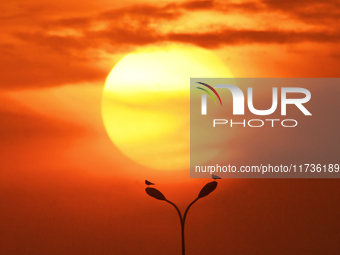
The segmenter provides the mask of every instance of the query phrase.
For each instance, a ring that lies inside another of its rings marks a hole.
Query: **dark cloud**
[[[296,43],[307,41],[316,42],[338,42],[340,33],[333,30],[317,31],[308,31],[300,32],[293,30],[289,31],[273,30],[244,30],[224,28],[222,23],[219,29],[213,28],[211,32],[201,33],[194,32],[180,33],[171,33],[165,34],[160,32],[154,25],[165,20],[175,20],[185,15],[188,11],[192,11],[204,9],[224,12],[228,11],[230,12],[240,10],[247,12],[253,12],[261,10],[268,11],[269,9],[286,11],[296,9],[305,2],[300,0],[299,4],[288,1],[277,4],[270,1],[265,1],[267,9],[261,3],[247,2],[239,4],[224,4],[219,2],[209,1],[190,1],[182,4],[170,4],[163,6],[139,5],[115,9],[101,13],[95,16],[61,20],[53,22],[47,25],[50,29],[57,28],[70,28],[78,31],[84,35],[79,37],[71,36],[53,36],[43,32],[38,34],[23,34],[17,35],[21,38],[42,45],[47,45],[55,49],[59,50],[71,48],[76,49],[98,48],[107,43],[115,47],[126,44],[137,45],[141,45],[166,41],[174,41],[188,43],[210,48],[218,47],[224,45],[229,45],[253,43],[273,43],[277,44]],[[106,29],[92,32],[89,28],[93,24],[100,21],[106,21]],[[317,4],[316,1],[311,4]],[[319,15],[323,15],[320,11]]]
[[[284,31],[274,31],[276,30],[268,31],[240,30],[235,30],[228,29],[212,33],[176,33],[167,35],[168,40],[195,44],[207,48],[215,48],[224,45],[251,44],[255,43],[266,44],[287,44],[303,42],[339,42],[340,38],[340,34],[333,34],[326,32],[306,32]]]
[[[181,4],[175,5],[173,6],[177,6],[177,8],[186,10],[191,11],[199,11],[203,10],[221,12],[249,12],[247,13],[258,11],[263,11],[265,10],[265,6],[259,2],[250,2],[234,3],[230,3],[223,1],[213,1],[209,0],[207,1],[191,1],[185,2]]]
[[[328,0],[324,1],[312,0],[303,0],[291,1],[287,0],[281,1],[269,0],[265,0],[262,2],[266,5],[266,9],[272,11],[280,11],[285,13],[289,15],[297,20],[307,23],[314,24],[319,24],[328,25],[328,27],[332,29],[334,28],[339,29],[339,26],[335,25],[338,24],[340,20],[340,2],[336,0]]]
[[[104,40],[109,43],[113,46],[127,45],[145,45],[159,42],[164,41],[164,37],[148,29],[143,28],[139,29],[132,28],[130,29],[125,29],[118,27],[119,28],[114,28],[110,30],[93,33],[89,33],[93,35],[93,38],[96,38],[100,40]]]
[[[134,19],[138,19],[143,18],[150,20],[151,19],[159,19],[170,20],[175,19],[181,16],[180,9],[175,5],[170,4],[163,6],[141,5],[135,5],[128,7],[126,7],[115,9],[101,13],[98,17],[107,20],[111,20],[115,19],[116,20],[128,16]]]
[[[71,18],[58,20],[50,23],[46,24],[48,28],[66,28],[64,27],[70,28],[79,29],[83,30],[91,25],[91,23],[94,19],[90,17],[77,17],[75,18]]]
[[[91,14],[69,14],[49,17],[49,13],[39,8],[30,7],[24,12],[25,8],[20,8],[20,14],[13,12],[1,19],[11,22],[0,24],[8,38],[0,46],[1,57],[0,62],[0,75],[1,83],[0,88],[13,89],[27,87],[36,87],[57,86],[62,84],[104,80],[108,70],[100,70],[93,62],[93,58],[88,57],[88,50],[99,49],[112,53],[125,52],[136,46],[164,42],[174,42],[187,43],[207,48],[217,48],[226,45],[263,44],[292,44],[304,42],[329,43],[339,43],[340,33],[334,21],[339,18],[339,3],[335,1],[328,1],[324,2],[300,0],[296,1],[267,1],[260,2],[228,3],[217,1],[192,1],[162,5],[140,4],[103,11],[98,11]],[[164,33],[158,28],[161,24],[177,20],[191,12],[203,10],[220,12],[226,15],[230,13],[241,13],[248,16],[254,13],[282,12],[297,20],[310,23],[328,24],[327,29],[312,30],[301,32],[297,30],[283,31],[279,29],[261,30],[226,28],[223,24],[211,27],[211,31],[206,32],[190,31],[180,33],[172,32]],[[99,24],[103,25],[102,29],[92,29]],[[34,12],[32,16],[28,10]],[[40,18],[39,13],[44,13]]]
[[[338,0],[327,0],[323,1],[315,0],[298,0],[294,1],[286,0],[279,1],[271,0],[264,0],[261,2],[272,8],[284,10],[290,11],[289,10],[293,11],[298,9],[300,10],[304,10],[311,9],[316,6],[322,7],[326,7],[337,6],[340,4]]]
[[[105,80],[108,70],[102,70],[94,65],[93,58],[87,57],[87,49],[103,49],[116,52],[126,45],[143,45],[157,42],[161,40],[155,32],[148,26],[156,20],[167,20],[176,19],[180,14],[178,8],[167,6],[158,7],[149,5],[135,5],[128,7],[118,8],[93,15],[64,18],[36,18],[29,15],[23,15],[14,14],[4,19],[11,20],[11,31],[8,36],[16,39],[0,45],[0,50],[2,57],[0,61],[0,76],[1,82],[0,89],[14,89],[28,87],[44,87],[55,86],[68,83],[74,83]],[[107,30],[92,32],[90,27],[97,22],[106,22]],[[20,20],[21,26],[25,27],[24,21],[30,26],[30,30],[18,28],[12,24],[17,24],[16,20]],[[78,35],[57,33],[69,29],[76,31]]]
[[[214,2],[215,1],[211,1],[207,0],[208,1],[189,1],[184,3],[180,5],[181,7],[187,10],[202,10],[213,9],[215,5]]]

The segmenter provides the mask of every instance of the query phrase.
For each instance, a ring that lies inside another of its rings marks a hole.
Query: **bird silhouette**
[[[155,185],[155,184],[147,180],[145,180],[145,184],[149,186],[150,185]]]
[[[222,178],[216,175],[212,174],[212,177],[215,181],[216,179],[220,179]]]

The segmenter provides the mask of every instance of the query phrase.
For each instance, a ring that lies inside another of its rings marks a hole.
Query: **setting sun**
[[[126,155],[138,163],[152,168],[164,170],[184,169],[189,167],[189,143],[190,135],[189,100],[190,96],[189,89],[190,78],[197,77],[232,77],[230,71],[220,59],[210,51],[192,46],[173,45],[160,47],[147,47],[127,55],[113,68],[106,81],[103,98],[102,111],[104,123],[109,136],[118,148]]]

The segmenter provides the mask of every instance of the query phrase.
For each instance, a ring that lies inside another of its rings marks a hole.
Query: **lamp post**
[[[212,181],[212,182],[207,183],[201,190],[196,199],[191,202],[186,209],[183,216],[182,215],[178,207],[172,202],[166,199],[164,195],[158,190],[157,189],[148,187],[145,189],[147,194],[152,197],[159,200],[165,201],[172,205],[176,210],[179,216],[180,220],[181,228],[182,248],[182,255],[185,255],[185,243],[184,232],[185,222],[187,215],[188,212],[192,205],[201,198],[202,198],[208,195],[213,191],[215,190],[217,186],[217,182],[216,181]]]

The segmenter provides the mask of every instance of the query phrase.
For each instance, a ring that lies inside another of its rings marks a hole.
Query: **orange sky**
[[[340,2],[335,0],[321,1],[308,0],[284,1],[139,1],[67,1],[15,0],[0,2],[0,54],[0,254],[12,255],[23,254],[137,254],[180,254],[179,224],[176,213],[168,204],[152,199],[145,194],[144,178],[154,181],[168,198],[178,204],[182,210],[193,200],[206,180],[189,180],[189,170],[159,172],[134,163],[120,152],[108,138],[101,117],[101,96],[106,77],[111,69],[124,55],[141,46],[164,42],[186,43],[210,49],[217,54],[237,77],[340,77],[340,49]],[[220,181],[216,191],[193,206],[188,217],[186,234],[188,254],[337,254],[339,249],[340,205],[339,180],[264,180],[242,179]]]

